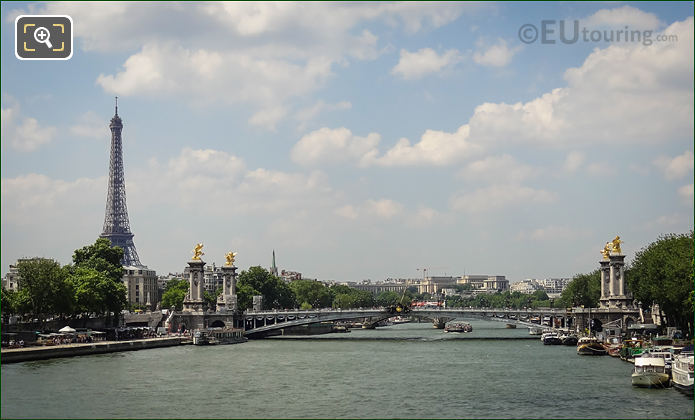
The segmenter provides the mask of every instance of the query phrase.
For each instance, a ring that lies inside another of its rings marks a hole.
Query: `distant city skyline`
[[[512,283],[528,278],[565,278],[597,269],[604,243],[620,234],[628,264],[636,252],[665,233],[685,233],[693,228],[693,4],[677,2],[565,3],[326,4],[322,3],[160,3],[148,8],[136,3],[2,2],[2,16],[2,218],[2,274],[20,258],[39,256],[68,264],[75,249],[93,243],[102,231],[109,167],[110,120],[116,95],[123,124],[123,159],[130,226],[141,262],[159,274],[182,272],[196,243],[204,243],[204,261],[221,265],[227,252],[236,251],[239,269],[257,265],[270,268],[275,250],[278,268],[300,272],[304,277],[340,281],[379,280],[443,275],[484,274],[505,276]],[[71,15],[75,27],[73,57],[66,61],[20,61],[14,57],[14,21],[19,14]],[[552,43],[524,38],[546,20],[572,22],[602,39]],[[651,40],[607,42],[603,34],[627,29]]]

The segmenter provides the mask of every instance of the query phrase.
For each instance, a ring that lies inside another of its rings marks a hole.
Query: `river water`
[[[474,332],[466,334],[445,333],[426,323],[409,323],[383,328],[301,338],[290,337],[253,340],[243,344],[204,347],[186,346],[2,365],[1,418],[409,418],[694,418],[693,402],[673,389],[641,389],[630,386],[631,365],[612,357],[578,356],[574,347],[544,346],[539,339],[529,340],[527,328],[505,329],[503,323],[488,321],[472,321]]]

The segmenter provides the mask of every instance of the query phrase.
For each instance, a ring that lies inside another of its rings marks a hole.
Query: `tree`
[[[375,300],[371,292],[356,289],[343,285],[333,285],[330,289],[334,297],[332,307],[344,309],[362,307],[371,307],[375,305]]]
[[[560,300],[561,304],[566,307],[580,306],[591,307],[598,307],[600,296],[600,273],[598,269],[588,274],[576,274],[571,281],[562,292]]]
[[[175,307],[178,311],[182,310],[184,300],[189,288],[189,282],[184,279],[172,279],[167,282],[166,287],[162,295],[161,306],[163,308],[168,308]]]
[[[119,247],[112,247],[108,238],[98,238],[94,244],[86,246],[75,251],[73,255],[73,263],[75,266],[90,267],[105,274],[112,279],[120,282],[123,276],[123,270],[121,262],[123,255],[123,250]]]
[[[394,305],[400,303],[401,295],[396,292],[392,291],[385,291],[378,294],[375,300],[376,305],[381,306],[389,306]]]
[[[209,293],[208,291],[204,291],[203,294],[203,298],[204,302],[207,307],[207,308],[215,310],[217,303],[217,299],[221,294],[224,288],[220,287],[213,293]]]
[[[333,296],[328,287],[321,282],[313,280],[295,280],[288,284],[296,298],[296,302],[300,303],[300,307],[308,305],[312,308],[330,307],[333,300]]]
[[[661,311],[666,315],[669,325],[677,326],[689,331],[689,336],[693,337],[693,243],[694,237],[692,229],[688,234],[671,234],[660,236],[657,240],[636,253],[635,259],[627,271],[625,277],[629,287],[636,300],[640,301],[644,307],[650,307],[653,303],[657,303]]]
[[[107,314],[120,312],[127,305],[126,294],[126,288],[123,283],[113,281],[106,273],[90,267],[78,266],[73,269],[70,279],[73,285],[75,300],[75,305],[78,312],[86,313]]]
[[[248,286],[263,296],[263,309],[270,309],[293,308],[296,306],[295,296],[289,285],[260,266],[249,267],[249,270],[243,272],[239,275],[238,286],[238,291],[243,286]],[[251,290],[243,288],[245,294]]]
[[[126,288],[122,281],[123,269],[120,261],[123,255],[123,250],[118,247],[112,247],[110,241],[105,238],[98,238],[95,243],[76,250],[73,255],[73,266],[67,266],[70,276],[70,281],[76,293],[75,299],[79,302],[77,306],[81,312],[92,312],[106,314],[109,318],[112,313],[117,314],[127,306]]]
[[[64,306],[57,298],[64,296],[64,292],[66,279],[66,273],[57,262],[49,259],[39,258],[19,261],[17,266],[19,279],[19,287],[28,304],[28,311],[34,318],[38,318],[43,323],[47,315],[54,314],[57,308]]]
[[[248,284],[241,284],[237,283],[237,304],[240,309],[243,310],[251,308],[253,303],[253,296],[261,295],[261,293]]]

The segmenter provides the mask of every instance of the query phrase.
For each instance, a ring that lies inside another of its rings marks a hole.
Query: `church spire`
[[[274,249],[272,253],[272,257],[271,274],[272,274],[276,276],[278,275],[278,272],[275,259],[275,253]]]

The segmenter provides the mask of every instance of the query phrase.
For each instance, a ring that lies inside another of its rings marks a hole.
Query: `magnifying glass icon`
[[[52,44],[50,41],[50,32],[44,27],[39,27],[35,30],[34,34],[34,38],[37,42],[46,44],[48,48],[52,48]]]

